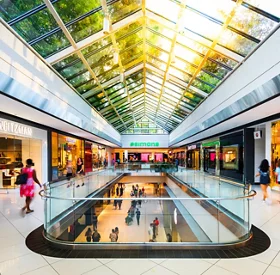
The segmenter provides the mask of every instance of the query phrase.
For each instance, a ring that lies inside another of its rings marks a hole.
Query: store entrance
[[[21,168],[25,166],[26,159],[31,158],[35,164],[38,179],[41,180],[42,176],[41,170],[42,162],[42,144],[41,140],[9,135],[0,135],[0,188],[15,188],[15,183],[16,177],[20,174]]]
[[[209,147],[211,148],[205,148],[204,151],[204,171],[209,173],[211,174],[215,174],[216,168],[216,149],[213,147]]]

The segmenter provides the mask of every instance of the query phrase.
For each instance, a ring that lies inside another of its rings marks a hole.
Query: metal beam
[[[47,63],[53,64],[58,62],[75,53],[79,50],[81,50],[100,40],[105,38],[109,36],[103,33],[103,31],[100,31],[76,43],[76,49],[72,46],[69,47],[53,55],[46,59]],[[140,19],[143,18],[143,14],[141,10],[125,18],[120,21],[113,24],[112,25],[111,33],[116,33],[119,29],[123,28]]]
[[[126,128],[126,126],[120,115],[118,113],[116,109],[112,103],[108,95],[104,89],[103,88],[95,74],[88,63],[84,56],[78,48],[76,44],[76,43],[68,30],[64,24],[62,20],[56,11],[50,0],[44,0],[44,2],[58,24],[74,49],[75,49],[77,54],[83,63],[90,73],[93,78],[96,82],[101,88],[105,95],[109,103],[112,107],[122,123]]]
[[[205,55],[203,59],[198,66],[195,72],[189,82],[186,88],[186,92],[190,87],[192,83],[201,70],[203,66],[207,60],[213,50],[217,44],[219,39],[224,32],[227,28],[229,26],[230,22],[235,14],[237,8],[241,5],[243,1],[241,0],[236,0],[236,4],[228,15],[220,31],[217,35],[215,39],[213,41],[210,47]],[[181,97],[178,101],[172,113],[169,117],[168,120],[171,118],[181,101],[184,96],[184,92]]]

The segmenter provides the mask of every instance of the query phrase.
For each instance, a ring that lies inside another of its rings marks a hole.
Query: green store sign
[[[130,142],[130,147],[159,147],[159,142]]]

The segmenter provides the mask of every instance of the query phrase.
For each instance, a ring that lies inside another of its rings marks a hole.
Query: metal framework
[[[233,71],[238,65],[261,41],[267,37],[280,21],[280,13],[276,3],[263,5],[261,0],[218,0],[214,1],[202,0],[164,0],[160,1],[146,0],[44,0],[43,4],[39,1],[12,1],[4,1],[0,3],[0,16],[52,65],[107,121],[121,133],[168,133],[178,126],[210,94],[216,89],[229,73]],[[109,34],[103,31],[103,17],[109,15],[112,24]],[[117,63],[113,58],[117,53],[118,57]]]

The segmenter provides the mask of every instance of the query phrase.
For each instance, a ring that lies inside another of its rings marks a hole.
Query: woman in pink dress
[[[33,168],[31,167],[34,165],[32,159],[27,159],[26,162],[26,167],[24,168],[22,168],[21,173],[23,174],[27,174],[27,180],[26,184],[22,184],[20,187],[20,195],[21,197],[25,196],[26,198],[26,205],[22,208],[22,212],[24,212],[26,209],[26,214],[33,212],[35,211],[30,209],[30,205],[31,201],[34,196],[35,186],[34,187],[34,182],[36,182],[41,188],[41,185],[36,175],[36,170]]]

